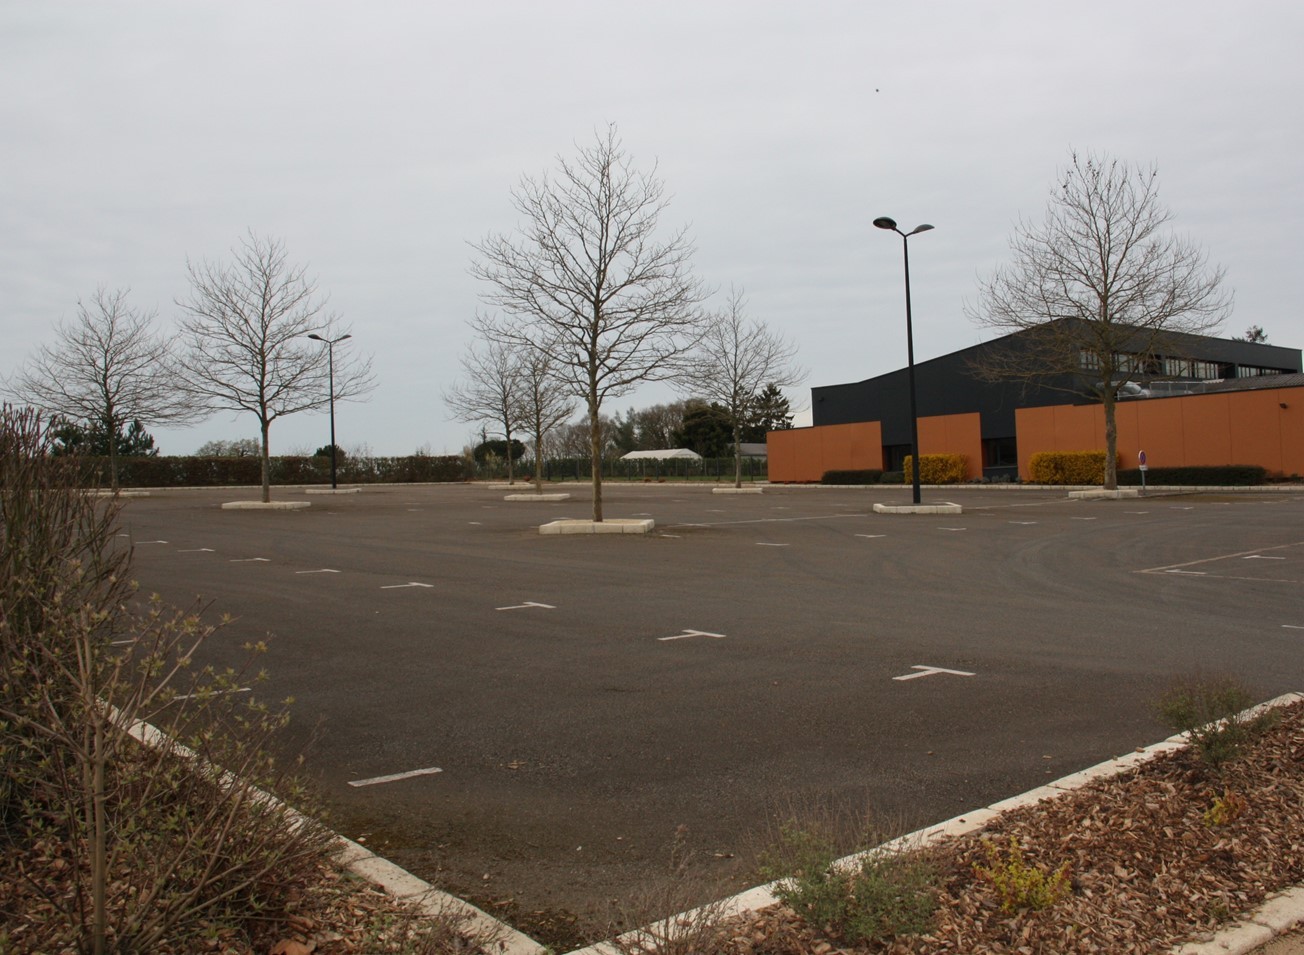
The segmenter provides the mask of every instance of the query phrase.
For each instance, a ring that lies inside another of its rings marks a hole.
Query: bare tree
[[[181,362],[188,376],[188,387],[213,407],[253,413],[260,423],[262,502],[270,501],[269,430],[273,422],[286,415],[325,408],[331,400],[329,351],[305,340],[310,333],[338,341],[337,319],[332,315],[323,316],[324,300],[318,297],[315,281],[308,279],[304,268],[289,264],[283,242],[250,234],[232,252],[233,262],[222,265],[186,263],[192,288],[187,298],[176,301],[185,314],[180,324],[188,346]],[[375,388],[370,359],[345,360],[334,362],[334,399],[359,399]]]
[[[1016,380],[1034,386],[1092,395],[1102,403],[1105,421],[1107,489],[1117,488],[1117,433],[1115,409],[1119,395],[1127,386],[1164,376],[1163,358],[1186,354],[1184,337],[1214,331],[1230,309],[1231,297],[1222,287],[1223,270],[1209,267],[1204,250],[1166,228],[1173,216],[1158,198],[1157,168],[1133,166],[1119,160],[1074,153],[1053,189],[1044,220],[1039,224],[1020,222],[1010,243],[1014,261],[982,281],[978,306],[969,313],[979,324],[1012,336],[973,368],[985,380]]]
[[[108,291],[101,286],[88,303],[78,300],[76,320],[56,326],[54,346],[41,346],[5,389],[16,399],[57,416],[102,430],[107,437],[111,486],[118,487],[118,451],[122,433],[135,420],[143,425],[192,423],[208,413],[202,404],[182,388],[178,367],[168,342],[154,330],[155,312],[143,313],[127,304],[128,290]]]
[[[625,394],[642,382],[672,379],[682,372],[683,359],[699,339],[704,291],[689,269],[693,248],[684,230],[672,232],[663,242],[656,239],[656,226],[667,203],[660,179],[635,171],[612,126],[591,147],[581,148],[574,161],[559,157],[556,177],[524,178],[513,192],[514,205],[524,218],[520,236],[491,235],[475,246],[482,258],[471,270],[490,287],[484,298],[516,320],[501,324],[505,340],[551,357],[555,375],[573,396],[583,400],[588,415],[594,522],[603,520],[600,413],[605,400]]]
[[[544,471],[543,464],[551,435],[576,411],[571,394],[553,372],[552,358],[543,352],[533,351],[522,356],[520,364],[520,378],[518,396],[519,417],[522,425],[531,435],[534,450],[535,480],[536,491],[542,493]]]
[[[445,390],[442,397],[456,420],[473,423],[486,423],[501,427],[505,443],[509,484],[514,484],[512,448],[512,432],[522,423],[520,402],[522,386],[522,358],[510,345],[487,336],[480,347],[473,345],[462,355],[460,361],[465,378]]]
[[[796,346],[770,330],[763,322],[747,319],[745,298],[742,289],[731,289],[724,311],[711,318],[689,371],[678,385],[686,394],[703,399],[722,408],[732,433],[735,469],[735,487],[741,487],[741,445],[743,432],[755,415],[757,398],[767,385],[782,387],[795,385],[804,378],[806,372],[795,364]]]

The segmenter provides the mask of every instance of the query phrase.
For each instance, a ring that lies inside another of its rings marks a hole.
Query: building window
[[[1084,349],[1080,351],[1080,368],[1087,370],[1100,370],[1100,361],[1099,354],[1093,351]]]

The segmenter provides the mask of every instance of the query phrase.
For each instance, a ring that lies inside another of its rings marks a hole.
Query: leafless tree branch
[[[1020,222],[1010,242],[1012,260],[981,283],[979,303],[969,314],[978,324],[1012,337],[987,349],[973,371],[985,380],[1015,380],[1039,387],[1096,395],[1104,407],[1106,429],[1106,487],[1117,487],[1115,403],[1126,385],[1163,376],[1152,360],[1157,356],[1186,355],[1188,336],[1209,334],[1222,323],[1231,306],[1231,294],[1223,288],[1224,270],[1209,266],[1204,250],[1170,230],[1171,212],[1160,202],[1156,167],[1133,166],[1116,159],[1073,153],[1053,191],[1042,223]]]
[[[640,383],[676,378],[701,334],[703,288],[690,271],[693,246],[682,228],[661,241],[656,240],[657,223],[666,206],[663,184],[654,175],[635,171],[612,126],[591,147],[581,148],[574,160],[559,157],[557,175],[522,179],[512,196],[523,221],[519,236],[491,235],[474,246],[481,256],[470,271],[489,287],[483,299],[509,316],[499,327],[503,341],[549,357],[552,375],[574,396],[584,401],[590,422],[594,521],[602,520],[599,414],[604,400],[624,394]]]

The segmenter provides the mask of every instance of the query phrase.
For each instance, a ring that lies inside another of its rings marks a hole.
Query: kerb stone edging
[[[889,841],[880,846],[833,862],[834,867],[856,866],[866,855],[899,851],[926,846],[947,838],[979,830],[1004,812],[1065,795],[1098,779],[1111,778],[1167,752],[1186,747],[1186,734],[1180,734],[1117,758],[1111,759],[1032,790]],[[1304,922],[1304,885],[1270,897],[1264,904],[1205,941],[1187,943],[1170,950],[1173,955],[1244,955]],[[716,903],[654,923],[649,930],[655,933],[659,927],[680,920],[691,922],[694,914],[713,907],[715,917],[730,917],[762,909],[778,901],[773,891],[775,883],[767,883]],[[1304,694],[1288,693],[1244,711],[1246,717],[1304,700]],[[567,955],[620,955],[621,950],[607,941],[571,952]],[[632,941],[637,931],[620,937]]]
[[[493,940],[492,944],[499,955],[545,955],[547,950],[538,943],[473,905],[438,889],[361,845],[337,833],[333,833],[334,861],[345,871],[378,886],[393,897],[413,905],[422,914],[429,917],[454,916],[473,932]],[[150,748],[170,745],[184,757],[194,757],[194,751],[174,741],[165,733],[147,722],[137,720],[126,724],[128,734]],[[258,801],[285,812],[292,826],[318,824],[274,796],[260,789],[255,789]]]

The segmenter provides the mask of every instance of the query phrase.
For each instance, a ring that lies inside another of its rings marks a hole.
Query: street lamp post
[[[908,362],[909,407],[911,439],[913,504],[917,505],[921,504],[921,463],[919,449],[917,418],[917,404],[913,346],[911,299],[909,271],[908,242],[909,236],[931,230],[935,227],[929,224],[919,225],[908,233],[902,232],[893,218],[881,217],[873,220],[873,225],[881,229],[893,231],[902,236],[903,241]]]
[[[334,339],[328,339],[314,333],[306,337],[326,343],[328,347],[329,403],[330,431],[330,462],[331,484],[332,490],[337,490],[337,451],[335,431],[334,397],[333,380],[333,346],[342,341],[351,338],[351,334],[346,334]]]

